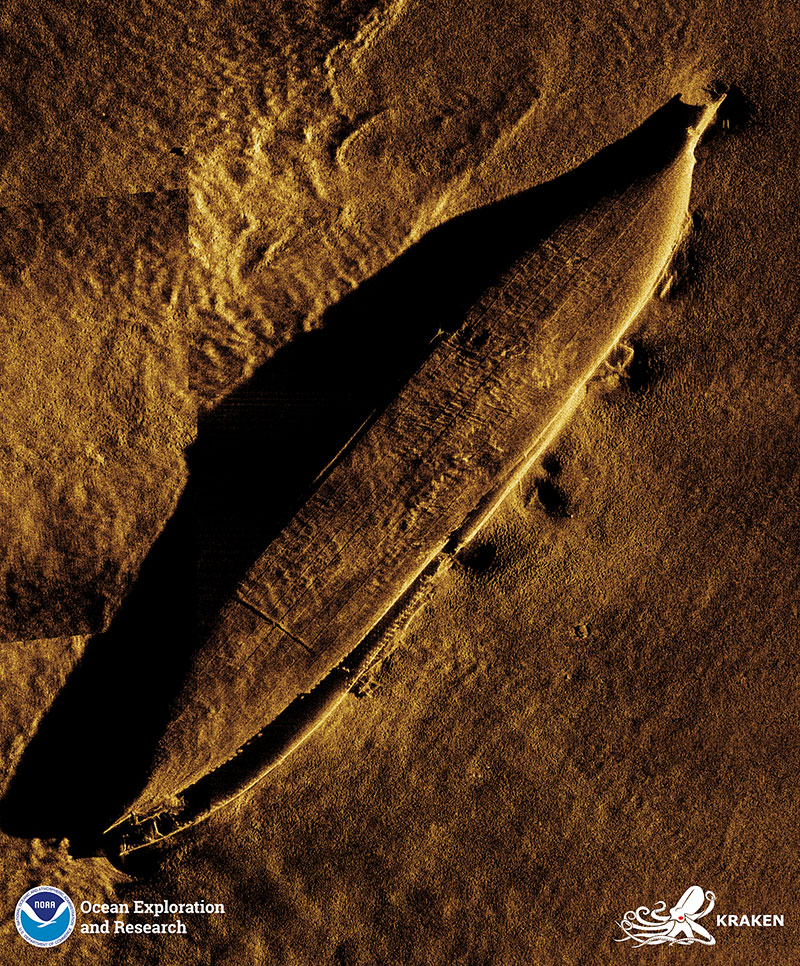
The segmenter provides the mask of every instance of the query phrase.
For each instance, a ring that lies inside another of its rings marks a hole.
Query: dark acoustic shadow
[[[457,329],[475,298],[526,250],[531,249],[563,219],[660,165],[682,137],[691,110],[673,99],[634,132],[572,172],[549,183],[459,217],[438,228],[328,312],[321,331],[301,337],[273,357],[251,379],[200,420],[197,440],[188,454],[189,481],[175,513],[147,557],[134,588],[106,631],[91,638],[83,657],[31,740],[0,806],[0,829],[11,836],[69,838],[73,855],[96,854],[103,829],[119,816],[146,783],[154,750],[204,628],[264,547],[286,522],[319,473],[367,418],[387,403],[443,333]]]

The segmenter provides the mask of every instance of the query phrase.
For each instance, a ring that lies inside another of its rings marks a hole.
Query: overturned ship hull
[[[549,236],[524,252],[470,310],[461,328],[441,339],[392,402],[365,427],[324,476],[291,521],[263,552],[222,612],[188,676],[158,750],[150,780],[125,816],[113,827],[123,853],[159,840],[201,819],[261,779],[323,721],[411,613],[455,552],[472,538],[582,399],[587,381],[651,297],[685,232],[696,143],[718,106],[699,108],[677,103],[668,119],[675,129],[663,157],[643,159],[640,171],[559,225]]]

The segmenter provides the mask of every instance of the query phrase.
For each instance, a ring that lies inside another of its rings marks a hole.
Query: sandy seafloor
[[[629,960],[788,965],[798,958],[797,444],[798,392],[798,16],[789,3],[396,2],[377,6],[354,2],[208,5],[11,3],[0,13],[0,226],[0,415],[2,782],[6,789],[42,719],[96,632],[115,611],[179,498],[198,417],[285,345],[326,324],[326,310],[436,225],[463,211],[552,179],[623,136],[672,96],[718,82],[735,87],[726,123],[700,151],[693,192],[694,228],[670,295],[647,306],[632,337],[633,364],[622,376],[606,371],[544,461],[514,493],[369,682],[281,771],[220,815],[175,841],[142,876],[125,875],[101,857],[73,857],[64,841],[2,834],[0,963],[261,964],[612,964]],[[65,888],[76,901],[224,901],[225,916],[190,918],[188,937],[73,937],[50,952],[31,949],[15,934],[13,907],[26,888],[43,883]],[[716,947],[630,949],[614,924],[628,908],[674,902],[694,882],[717,894],[717,913],[784,913],[784,928],[710,928]],[[92,800],[105,775],[89,741],[73,750],[80,782],[40,782],[55,811],[65,795]],[[291,476],[292,447],[264,460],[265,477]]]

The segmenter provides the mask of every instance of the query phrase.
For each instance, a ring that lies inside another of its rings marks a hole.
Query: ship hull
[[[130,812],[136,818],[181,810],[181,793],[212,775],[298,700],[319,688],[391,615],[398,602],[412,598],[415,586],[474,536],[579,403],[589,379],[652,296],[686,230],[696,139],[710,114],[687,108],[688,124],[670,156],[559,225],[545,240],[519,253],[512,265],[477,301],[458,330],[442,337],[392,402],[369,422],[319,481],[308,499],[255,563],[221,613],[204,647],[199,651],[157,753],[152,777]],[[345,675],[307,722],[306,732],[341,699],[352,676]],[[252,785],[260,770],[253,765],[241,787]],[[273,754],[264,760],[264,773],[282,756]]]

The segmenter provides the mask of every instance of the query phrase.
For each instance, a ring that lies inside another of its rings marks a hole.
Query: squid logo
[[[666,904],[663,900],[651,910],[645,906],[626,912],[618,924],[625,934],[624,938],[613,940],[617,942],[635,941],[635,949],[644,946],[665,944],[676,945],[690,945],[696,943],[708,946],[714,945],[716,941],[706,929],[696,921],[711,913],[715,903],[715,894],[694,885],[685,891],[678,903],[665,914]],[[704,902],[709,903],[700,912]]]

